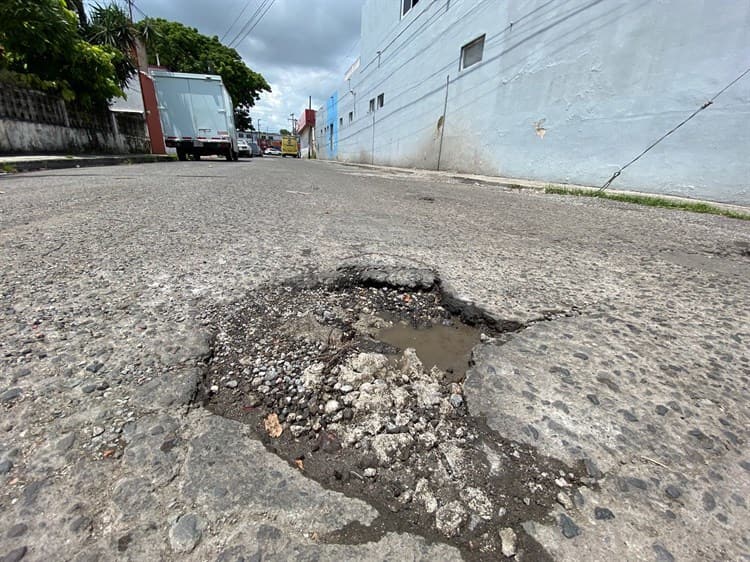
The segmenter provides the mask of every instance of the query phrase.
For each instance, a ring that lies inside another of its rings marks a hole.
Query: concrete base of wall
[[[126,147],[117,135],[107,132],[61,126],[9,119],[0,119],[0,153],[26,153],[55,152],[73,153],[102,152],[121,153],[126,151]]]
[[[139,154],[130,154],[126,155],[90,155],[68,156],[0,156],[0,172],[25,172],[52,169],[58,169],[84,167],[163,162],[174,161],[173,157],[169,155]]]

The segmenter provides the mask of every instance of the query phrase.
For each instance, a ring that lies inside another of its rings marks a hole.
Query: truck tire
[[[179,161],[186,161],[187,159],[187,155],[184,149],[177,148],[177,157]]]
[[[194,161],[198,161],[201,160],[201,154],[199,153],[192,153],[192,158]]]

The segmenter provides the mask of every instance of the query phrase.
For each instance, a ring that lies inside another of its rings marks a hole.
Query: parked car
[[[263,157],[263,152],[260,147],[256,142],[249,142],[249,146],[251,151],[251,156],[254,157]]]
[[[280,156],[282,153],[280,149],[275,147],[267,147],[264,152],[264,154],[274,156]]]
[[[252,153],[251,148],[246,140],[240,137],[237,142],[239,156],[252,157]]]

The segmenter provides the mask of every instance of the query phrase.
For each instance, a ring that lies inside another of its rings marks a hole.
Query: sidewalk
[[[470,183],[486,185],[492,185],[509,189],[523,189],[539,191],[543,192],[549,188],[570,191],[574,195],[578,192],[598,192],[600,187],[584,185],[556,183],[545,181],[455,172],[456,171],[441,171],[378,165],[338,161],[316,160],[320,162],[365,169],[382,170],[392,174],[397,173],[452,180],[464,183]],[[748,207],[738,203],[729,203],[699,199],[673,195],[639,191],[631,189],[607,189],[606,194],[610,195],[639,196],[689,204],[699,204],[703,203],[720,209],[742,213],[748,213]]]
[[[127,164],[134,164],[171,161],[173,157],[169,155],[141,154],[126,154],[124,155],[32,155],[0,156],[0,173],[4,172],[9,173],[33,171],[37,170],[71,168],[97,166],[105,166]]]

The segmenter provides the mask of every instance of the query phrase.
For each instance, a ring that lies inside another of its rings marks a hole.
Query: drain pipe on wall
[[[374,165],[375,161],[375,112],[373,112],[372,115],[372,142],[371,161],[371,165]]]
[[[440,136],[439,150],[438,154],[437,167],[438,172],[440,168],[442,152],[446,118],[447,107],[449,87],[450,79],[450,74],[446,78],[446,82],[444,104],[443,112],[442,117],[442,124]]]

